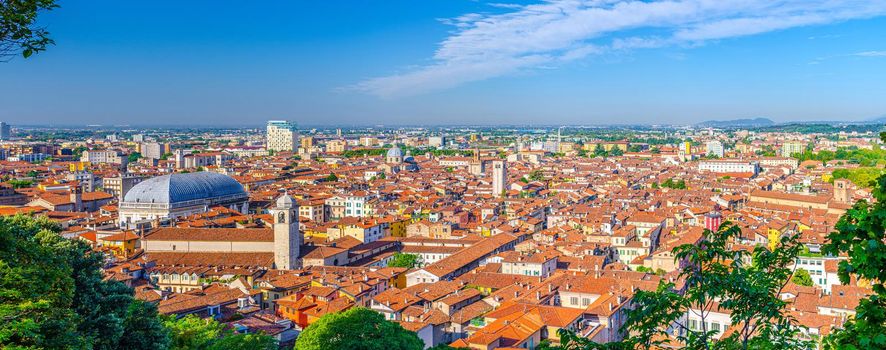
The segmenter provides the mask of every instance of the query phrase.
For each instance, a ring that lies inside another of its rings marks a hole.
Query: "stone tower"
[[[273,218],[274,242],[274,258],[276,269],[287,270],[296,269],[302,267],[299,258],[303,237],[299,227],[298,214],[298,206],[294,199],[286,193],[277,199],[275,207],[269,210]]]
[[[479,148],[475,148],[471,162],[469,164],[469,172],[473,175],[478,176],[484,173],[484,162],[480,159],[480,155]]]
[[[849,180],[845,179],[835,179],[834,182],[834,200],[841,203],[850,203],[850,188],[851,186]]]
[[[502,193],[506,190],[507,175],[506,162],[501,160],[497,160],[492,162],[492,172],[493,196],[502,196]]]

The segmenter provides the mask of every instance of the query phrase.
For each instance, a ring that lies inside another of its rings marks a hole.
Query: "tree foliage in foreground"
[[[670,337],[683,344],[682,349],[800,349],[810,347],[810,343],[796,339],[799,331],[794,321],[785,311],[786,303],[778,297],[782,289],[790,280],[793,274],[792,266],[802,246],[796,242],[796,237],[783,237],[774,251],[758,246],[753,252],[735,251],[728,248],[731,240],[740,234],[740,227],[725,222],[717,232],[706,230],[700,244],[685,244],[674,249],[675,260],[684,264],[679,277],[685,282],[680,290],[675,284],[662,281],[655,291],[638,291],[632,299],[633,307],[626,311],[625,340],[618,342],[598,344],[567,331],[561,332],[561,345],[549,349],[586,350],[652,349],[667,344]],[[738,330],[723,339],[716,339],[717,331],[707,328],[711,312],[731,313],[731,325]],[[691,327],[686,315],[691,315],[700,320],[697,327]]]
[[[59,227],[45,217],[33,218],[24,216],[0,217],[0,321],[0,347],[27,349],[163,349],[168,342],[167,332],[160,326],[154,306],[134,300],[131,289],[116,281],[104,281],[100,272],[103,256],[93,252],[84,241],[66,239],[58,235]]]
[[[114,349],[137,350],[171,349],[192,350],[237,349],[273,349],[277,346],[274,337],[255,334],[235,334],[214,320],[202,320],[193,315],[178,319],[171,317],[159,317],[155,305],[134,298],[132,290],[120,282],[103,280],[100,268],[105,256],[93,251],[84,241],[59,237],[59,227],[44,216],[34,218],[20,215],[12,217],[0,217],[0,321],[0,349]]]
[[[294,348],[300,350],[336,350],[340,349],[361,350],[420,350],[424,348],[424,342],[414,333],[403,328],[397,323],[385,320],[381,314],[365,308],[357,307],[342,312],[326,314],[317,321],[306,328],[298,337]]]
[[[237,350],[272,350],[277,348],[276,340],[272,337],[262,334],[239,334],[235,333],[214,319],[202,319],[194,315],[188,315],[182,318],[176,318],[175,316],[163,317],[163,325],[170,330],[171,338],[170,350],[226,350],[230,349]]]
[[[823,249],[825,253],[833,255],[844,253],[848,256],[848,260],[841,261],[838,266],[838,275],[842,284],[849,284],[852,276],[870,281],[874,294],[860,301],[855,317],[847,322],[842,329],[831,334],[824,342],[827,349],[886,349],[886,288],[883,283],[886,279],[886,231],[886,176],[881,176],[877,180],[873,194],[876,202],[859,201],[840,218]],[[882,133],[880,137],[886,139]]]
[[[43,11],[47,11],[56,8],[55,0],[2,0],[0,4],[0,61],[8,60],[17,55],[21,54],[25,59],[35,53],[45,50],[46,46],[54,43],[49,37],[48,31],[36,25],[38,14]]]

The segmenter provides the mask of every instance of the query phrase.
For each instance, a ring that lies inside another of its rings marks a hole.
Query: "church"
[[[162,227],[151,230],[142,240],[142,248],[149,259],[157,261],[158,265],[177,266],[202,266],[289,270],[301,268],[301,252],[304,239],[298,223],[298,205],[291,196],[284,194],[277,199],[275,207],[269,210],[273,219],[272,228],[188,228]]]

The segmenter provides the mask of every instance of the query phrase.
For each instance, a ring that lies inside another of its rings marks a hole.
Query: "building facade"
[[[506,161],[492,161],[492,175],[493,177],[492,182],[493,196],[500,196],[506,189],[507,176]]]
[[[124,195],[119,207],[119,226],[124,227],[135,227],[141,224],[146,224],[157,220],[161,221],[195,214],[204,213],[216,206],[226,207],[244,213],[248,212],[248,195],[241,184],[229,176],[211,172],[198,172],[194,173],[179,173],[155,177],[141,182],[134,186]]]
[[[298,138],[297,127],[294,123],[287,121],[273,120],[267,122],[266,147],[269,151],[284,152],[289,152],[296,151],[298,147]]]

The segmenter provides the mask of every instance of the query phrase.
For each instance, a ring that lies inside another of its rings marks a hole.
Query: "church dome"
[[[244,197],[248,196],[242,185],[230,176],[212,172],[198,172],[194,173],[178,173],[156,177],[141,182],[131,188],[125,195],[123,201],[125,203],[150,203],[171,204],[195,200],[201,200],[224,197]]]
[[[403,154],[401,149],[399,147],[395,146],[393,147],[387,151],[387,158],[402,158]]]

